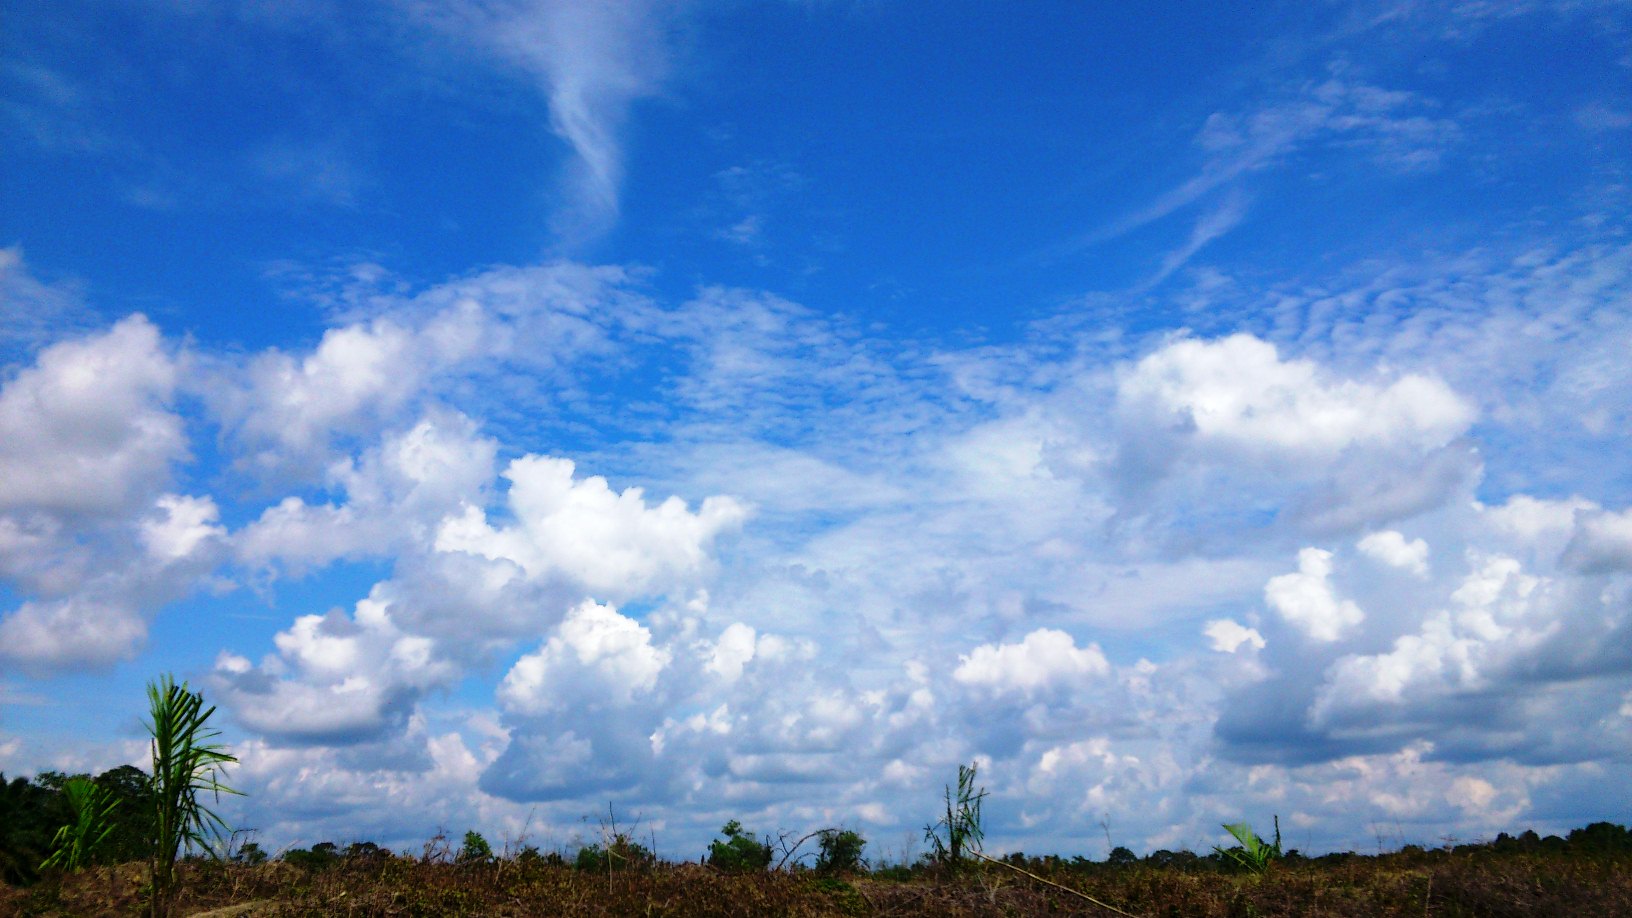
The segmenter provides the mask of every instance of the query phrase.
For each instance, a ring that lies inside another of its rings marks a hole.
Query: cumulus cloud
[[[404,632],[393,619],[389,601],[378,587],[368,598],[358,602],[351,617],[336,609],[324,615],[304,615],[273,639],[278,651],[255,666],[246,658],[224,652],[217,660],[213,675],[214,683],[240,722],[261,734],[287,743],[345,745],[378,738],[406,724],[419,698],[431,688],[450,684],[461,669],[439,654],[432,639]]]
[[[1420,513],[1468,487],[1479,469],[1477,454],[1463,441],[1476,416],[1472,407],[1442,381],[1425,374],[1398,374],[1367,380],[1337,374],[1311,359],[1283,358],[1275,344],[1246,333],[1215,339],[1176,337],[1117,371],[1113,412],[1119,429],[1108,470],[1117,486],[1123,515],[1177,522],[1200,536],[1213,529],[1263,525],[1267,509],[1274,524],[1311,534],[1347,532]]]
[[[388,420],[419,392],[427,372],[436,368],[421,350],[421,341],[408,329],[390,320],[382,320],[328,330],[312,353],[300,358],[280,351],[268,351],[251,360],[240,387],[214,393],[217,408],[249,453],[249,464],[272,471],[290,462],[307,465],[320,464],[330,455],[331,441],[337,435],[368,432]]]
[[[1632,570],[1632,509],[1617,513],[1585,509],[1575,517],[1575,530],[1565,551],[1563,561],[1565,565],[1581,571],[1597,573]]]
[[[481,436],[471,418],[453,412],[437,412],[406,430],[390,434],[358,457],[332,463],[325,477],[334,489],[344,494],[340,502],[313,505],[298,497],[288,497],[263,511],[258,519],[235,534],[234,543],[238,558],[254,566],[280,562],[298,570],[349,557],[381,556],[430,545],[441,520],[483,500],[494,476],[497,441]]]
[[[55,344],[40,352],[34,366],[24,369],[0,388],[0,512],[23,511],[108,516],[126,513],[148,500],[168,482],[173,464],[188,455],[181,418],[169,407],[176,387],[177,365],[161,341],[158,329],[140,315],[133,315],[100,334]]]
[[[1214,341],[1181,338],[1140,360],[1119,384],[1119,400],[1129,411],[1145,412],[1194,432],[1196,439],[1226,444],[1247,454],[1284,454],[1327,460],[1355,445],[1438,447],[1466,430],[1474,418],[1473,409],[1442,382],[1425,376],[1407,375],[1385,385],[1330,378],[1312,360],[1282,360],[1274,345],[1249,335],[1234,335]]]
[[[506,500],[515,525],[495,527],[478,507],[467,507],[463,515],[444,522],[436,537],[437,551],[467,553],[516,563],[533,579],[562,576],[583,584],[594,595],[622,598],[660,592],[701,572],[710,544],[720,534],[740,525],[747,510],[731,497],[707,497],[694,514],[679,497],[671,497],[654,507],[647,505],[641,487],[614,492],[602,476],[574,479],[575,464],[569,459],[529,456],[513,461],[503,475],[511,482]]]
[[[1333,569],[1331,552],[1316,548],[1305,548],[1298,553],[1298,572],[1274,577],[1264,587],[1265,602],[1286,621],[1316,641],[1333,642],[1364,620],[1366,615],[1354,602],[1337,596],[1329,580]]]
[[[1253,647],[1262,650],[1266,645],[1265,639],[1256,629],[1247,627],[1231,619],[1219,619],[1208,622],[1203,633],[1209,638],[1212,649],[1225,653],[1235,653],[1243,646],[1249,644]]]
[[[1385,564],[1407,570],[1419,576],[1427,576],[1428,545],[1423,539],[1417,538],[1408,542],[1401,533],[1390,529],[1367,534],[1355,545],[1361,552]]]
[[[537,714],[571,705],[625,705],[652,689],[672,656],[668,650],[653,646],[651,632],[639,623],[618,613],[614,607],[588,601],[571,610],[548,641],[536,651],[523,656],[509,671],[498,688],[498,699],[506,711],[521,714]]]
[[[1062,631],[1044,628],[1029,633],[1019,643],[981,645],[962,657],[952,676],[960,683],[999,691],[1016,690],[1027,693],[1066,683],[1079,683],[1085,680],[1106,675],[1110,670],[1109,662],[1095,643],[1078,649],[1072,636]]]
[[[208,541],[222,539],[226,534],[226,529],[219,525],[219,510],[213,498],[165,494],[156,501],[154,514],[143,520],[140,527],[140,538],[150,556],[161,563],[174,563],[193,557]]]
[[[54,668],[104,666],[135,656],[146,636],[146,623],[134,609],[127,605],[84,597],[72,597],[67,599],[24,603],[0,621],[0,658],[24,669],[49,671]]]

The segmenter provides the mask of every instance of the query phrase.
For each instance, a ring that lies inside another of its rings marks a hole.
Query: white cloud
[[[614,607],[587,601],[570,611],[551,637],[537,651],[523,656],[507,673],[498,690],[498,699],[506,711],[524,715],[534,715],[574,706],[628,705],[638,696],[651,691],[672,656],[669,650],[653,646],[651,632],[643,625],[618,613]]]
[[[1213,650],[1225,653],[1235,653],[1244,645],[1249,644],[1260,650],[1266,646],[1265,638],[1255,629],[1246,627],[1230,619],[1221,619],[1208,622],[1203,632],[1209,639]]]
[[[493,480],[497,442],[479,435],[474,421],[462,415],[441,411],[423,419],[405,431],[389,434],[355,460],[336,461],[325,476],[332,486],[346,495],[340,504],[310,505],[297,496],[283,499],[233,536],[238,558],[254,566],[282,562],[298,570],[349,557],[380,556],[429,546],[442,520],[483,499]]]
[[[1140,360],[1119,384],[1119,399],[1125,410],[1188,425],[1198,440],[1225,443],[1249,455],[1283,453],[1326,461],[1354,445],[1439,447],[1465,431],[1474,419],[1473,409],[1443,383],[1430,377],[1409,374],[1384,386],[1331,378],[1312,360],[1282,360],[1273,344],[1241,333],[1214,341],[1181,338]]]
[[[158,330],[141,315],[133,315],[100,334],[56,344],[40,352],[35,365],[20,372],[0,389],[0,510],[38,510],[57,514],[118,515],[146,502],[169,480],[172,465],[188,453],[181,419],[168,407],[176,385],[177,367],[161,343]]]
[[[1585,510],[1577,514],[1575,532],[1565,550],[1563,561],[1567,566],[1579,570],[1597,573],[1632,570],[1632,508],[1618,513],[1593,510]]]
[[[76,668],[90,666],[104,666],[133,657],[146,637],[146,624],[132,607],[84,597],[73,597],[61,600],[26,602],[0,621],[0,658],[26,669]]]
[[[1078,649],[1071,635],[1059,630],[1044,628],[1029,633],[1018,644],[991,644],[978,646],[962,657],[952,677],[962,684],[999,690],[1017,690],[1027,693],[1062,684],[1076,683],[1109,674],[1110,665],[1096,643]]]
[[[455,5],[420,4],[421,15],[442,29],[492,52],[539,81],[548,99],[551,131],[570,146],[575,158],[566,172],[565,189],[571,201],[556,218],[556,228],[570,242],[580,242],[609,228],[618,214],[624,155],[621,135],[629,109],[637,101],[658,94],[670,70],[668,20],[675,6],[646,0],[607,0],[590,4],[568,0],[501,0],[491,3]]]
[[[1426,576],[1428,572],[1427,562],[1429,553],[1428,544],[1420,537],[1408,542],[1401,533],[1391,530],[1383,530],[1367,534],[1355,545],[1361,552],[1386,564],[1409,571],[1419,576]]]
[[[740,525],[747,511],[731,497],[708,497],[694,514],[677,496],[648,507],[641,487],[614,492],[600,475],[575,481],[572,460],[528,455],[512,462],[503,475],[512,482],[506,500],[515,525],[495,528],[479,508],[467,507],[463,515],[444,522],[435,540],[438,552],[462,552],[515,562],[534,580],[562,575],[582,584],[595,595],[622,598],[663,592],[703,571],[708,549],[715,537]]]
[[[412,332],[392,321],[382,319],[366,324],[328,330],[312,353],[300,358],[274,350],[256,356],[245,370],[243,387],[210,394],[235,435],[252,451],[251,465],[273,471],[288,463],[321,464],[328,456],[332,438],[338,434],[365,433],[386,422],[417,394],[430,367]]]
[[[367,598],[358,602],[351,617],[336,609],[325,615],[304,615],[273,639],[279,653],[267,656],[258,667],[233,654],[223,653],[216,662],[213,680],[240,722],[262,734],[285,742],[347,745],[375,738],[406,723],[418,699],[430,688],[450,684],[460,669],[439,654],[433,640],[403,632],[392,617],[391,603],[379,586]]]
[[[211,497],[195,497],[167,494],[158,498],[155,505],[158,512],[142,521],[140,537],[150,556],[162,563],[172,563],[184,560],[194,555],[206,541],[223,538],[227,532],[219,523],[219,509]]]
[[[1265,602],[1288,622],[1316,641],[1334,642],[1365,620],[1365,614],[1354,602],[1337,596],[1329,580],[1333,569],[1331,552],[1316,548],[1304,548],[1298,554],[1298,572],[1274,577],[1264,587]]]
[[[740,677],[745,666],[754,658],[756,645],[756,632],[751,626],[738,622],[730,625],[723,631],[711,650],[705,669],[728,681],[734,681]]]

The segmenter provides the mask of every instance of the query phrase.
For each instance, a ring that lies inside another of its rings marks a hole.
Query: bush
[[[818,873],[826,874],[863,872],[866,867],[861,855],[866,843],[865,839],[856,831],[834,828],[822,830],[818,837],[819,852],[815,867]]]
[[[726,838],[711,843],[706,863],[718,869],[730,872],[748,872],[766,870],[772,861],[772,848],[768,843],[756,839],[736,820],[731,820],[722,827],[721,832]]]
[[[656,864],[655,854],[623,833],[616,833],[606,846],[596,843],[581,848],[575,860],[576,869],[604,872],[633,869],[647,869]]]
[[[472,829],[465,833],[462,845],[457,855],[457,862],[462,863],[484,863],[492,859],[493,855],[490,845],[481,834]]]
[[[337,845],[332,842],[320,842],[307,849],[296,848],[286,851],[281,858],[286,863],[314,871],[324,870],[338,862],[340,857]]]

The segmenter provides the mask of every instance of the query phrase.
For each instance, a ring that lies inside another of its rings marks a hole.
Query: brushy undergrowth
[[[392,855],[376,849],[367,856],[343,856],[321,869],[280,862],[256,865],[202,861],[186,862],[178,875],[176,912],[187,915],[286,916],[353,915],[361,916],[576,915],[748,916],[911,915],[977,916],[1092,915],[1105,913],[1083,900],[989,863],[955,874],[932,869],[891,871],[885,875],[830,876],[808,871],[728,872],[697,864],[657,864],[642,869],[606,872],[579,870],[541,858],[455,863]],[[1264,876],[1191,864],[1113,866],[1048,858],[1016,859],[1037,875],[1142,916],[1467,916],[1632,916],[1632,852],[1561,849],[1504,850],[1497,844],[1442,850],[1411,849],[1381,856],[1342,855],[1281,861]],[[133,915],[144,906],[144,871],[135,864],[54,876],[30,888],[0,888],[0,913],[28,916]]]

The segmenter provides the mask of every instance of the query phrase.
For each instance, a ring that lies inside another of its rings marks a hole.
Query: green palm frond
[[[75,777],[67,780],[62,789],[74,820],[60,828],[52,840],[52,854],[41,864],[41,868],[55,867],[70,871],[77,871],[89,864],[95,851],[116,828],[112,817],[118,802],[108,790],[86,777]]]
[[[231,835],[226,822],[201,799],[206,792],[218,801],[221,794],[240,794],[221,782],[225,765],[239,761],[214,741],[220,734],[206,725],[216,708],[205,709],[202,694],[190,691],[185,682],[178,686],[168,674],[148,686],[151,717],[149,724],[153,770],[151,779],[155,806],[155,828],[152,852],[153,914],[163,914],[173,887],[175,863],[183,851],[192,847],[213,852],[211,842]]]

